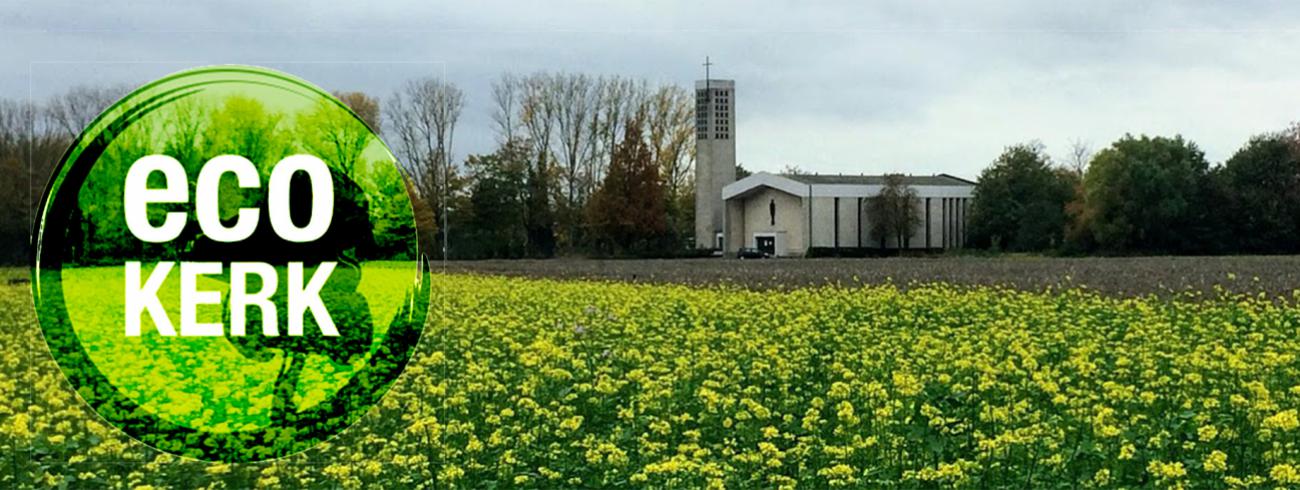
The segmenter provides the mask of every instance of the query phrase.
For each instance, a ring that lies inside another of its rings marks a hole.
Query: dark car
[[[740,248],[735,256],[740,259],[758,259],[771,258],[770,254],[757,248]]]

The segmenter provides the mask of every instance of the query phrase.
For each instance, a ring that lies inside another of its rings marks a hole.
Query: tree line
[[[662,256],[689,253],[693,220],[694,106],[691,93],[680,86],[612,76],[541,72],[500,75],[492,85],[489,111],[497,145],[492,151],[458,157],[452,150],[467,98],[457,86],[440,78],[415,78],[384,98],[359,92],[336,93],[367,125],[380,132],[397,155],[416,209],[425,254],[452,259],[550,257],[558,254]],[[1063,158],[1052,158],[1040,142],[1010,145],[981,173],[970,210],[967,246],[998,251],[1076,254],[1167,254],[1300,253],[1300,124],[1254,137],[1222,164],[1211,165],[1196,144],[1180,136],[1127,135],[1096,152],[1077,142]],[[77,87],[41,102],[0,99],[0,170],[6,175],[0,197],[11,212],[0,215],[0,241],[6,263],[25,263],[33,211],[56,161],[84,126],[131,87]],[[887,186],[887,195],[871,201],[872,240],[905,242],[916,221],[910,190],[897,184]],[[350,136],[342,133],[337,141],[321,142],[321,151],[345,154]]]
[[[652,85],[644,80],[546,72],[523,75],[503,74],[493,83],[491,115],[498,145],[492,152],[457,158],[452,149],[465,104],[465,94],[452,83],[434,77],[410,80],[385,98],[359,92],[335,92],[369,127],[381,133],[398,157],[422,235],[420,242],[429,257],[458,259],[485,258],[550,257],[557,254],[666,255],[681,252],[692,227],[693,95],[679,85]],[[54,165],[75,137],[104,109],[131,90],[128,86],[78,87],[40,102],[0,99],[0,169],[6,176],[0,196],[9,212],[0,217],[0,243],[4,243],[4,263],[25,263],[33,214]],[[334,159],[349,157],[357,134],[322,131],[328,139],[312,143]],[[240,150],[257,151],[260,129],[250,121],[232,121],[242,129]],[[253,110],[228,110],[234,117]]]
[[[996,251],[1116,255],[1141,254],[1262,254],[1300,253],[1300,124],[1287,129],[1256,135],[1224,162],[1212,166],[1195,143],[1179,136],[1126,135],[1096,153],[1076,142],[1067,157],[1053,160],[1039,142],[1011,145],[980,174],[970,212],[967,245]]]

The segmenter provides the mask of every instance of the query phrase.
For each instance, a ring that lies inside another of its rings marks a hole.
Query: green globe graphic
[[[283,457],[310,448],[347,428],[375,405],[400,374],[417,345],[428,305],[428,278],[419,251],[411,200],[394,156],[372,129],[336,98],[303,80],[266,68],[219,65],[180,72],[139,88],[112,106],[87,127],[63,157],[45,193],[35,230],[32,282],[40,324],[53,357],[79,395],[103,419],[143,443],[180,456],[213,461],[244,462]]]

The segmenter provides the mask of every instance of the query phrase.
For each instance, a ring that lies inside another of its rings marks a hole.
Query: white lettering
[[[303,335],[303,320],[306,310],[310,310],[322,331],[323,335],[330,336],[338,336],[339,334],[320,296],[320,292],[335,267],[336,262],[322,262],[306,285],[303,285],[303,262],[291,262],[289,266],[288,295],[289,336]]]
[[[130,261],[125,263],[125,306],[126,318],[125,324],[126,336],[137,337],[141,335],[141,315],[144,311],[148,312],[160,334],[164,336],[175,336],[176,332],[158,298],[158,291],[174,266],[174,262],[159,262],[153,269],[143,287],[140,283],[141,273],[141,263],[137,261]]]
[[[187,201],[188,185],[184,169],[176,159],[165,155],[148,155],[134,162],[128,171],[124,187],[124,214],[129,231],[142,241],[154,243],[166,242],[177,238],[183,230],[187,215],[183,212],[167,212],[161,226],[155,227],[149,222],[147,207],[149,203],[181,203]],[[151,189],[147,187],[148,177],[155,171],[161,171],[165,179],[165,186],[161,189]]]

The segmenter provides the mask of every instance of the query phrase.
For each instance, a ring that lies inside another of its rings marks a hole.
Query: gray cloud
[[[145,81],[198,63],[257,63],[285,69],[331,89],[363,90],[384,97],[410,77],[444,74],[467,91],[468,103],[457,154],[491,150],[489,83],[503,71],[557,70],[642,77],[655,82],[687,85],[702,75],[701,58],[712,56],[717,76],[737,79],[738,154],[748,168],[774,170],[791,163],[820,172],[949,172],[972,177],[1006,145],[1037,138],[1061,156],[1074,138],[1104,145],[1125,133],[1182,134],[1198,142],[1214,161],[1226,158],[1253,133],[1278,129],[1300,117],[1300,33],[1292,22],[1300,8],[1281,2],[1254,1],[1225,4],[1166,2],[721,2],[436,2],[404,1],[365,6],[362,2],[211,2],[184,4],[111,0],[99,2],[0,2],[0,96],[43,98],[75,85]]]

